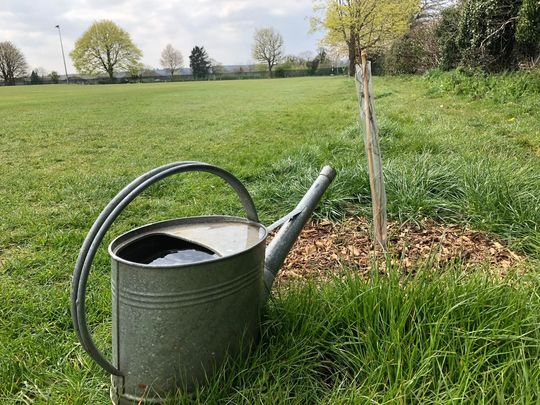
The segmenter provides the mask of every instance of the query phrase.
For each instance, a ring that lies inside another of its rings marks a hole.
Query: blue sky
[[[68,55],[73,48],[75,42],[95,20],[110,19],[129,32],[132,39],[143,51],[143,64],[159,68],[159,55],[168,42],[181,51],[186,62],[193,46],[198,45],[206,48],[210,57],[224,64],[246,64],[251,62],[251,46],[254,30],[261,27],[271,26],[281,33],[284,39],[286,54],[297,54],[308,51],[315,52],[321,34],[309,34],[309,18],[312,14],[312,0],[275,0],[267,1],[245,0],[159,0],[0,0],[0,41],[12,41],[25,55],[30,68],[42,67],[47,71],[55,70],[62,73],[63,69],[58,33],[55,25],[60,24],[69,73],[75,72]]]

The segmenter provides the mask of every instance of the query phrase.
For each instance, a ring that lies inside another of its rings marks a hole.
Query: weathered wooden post
[[[374,233],[376,241],[375,248],[380,248],[385,252],[387,245],[387,226],[386,197],[382,167],[382,163],[378,138],[378,133],[372,101],[371,88],[371,64],[367,59],[367,55],[366,51],[361,51],[362,67],[356,65],[356,73],[355,77],[356,81],[360,114],[360,120],[363,124],[364,130],[364,142],[368,165],[372,203]]]

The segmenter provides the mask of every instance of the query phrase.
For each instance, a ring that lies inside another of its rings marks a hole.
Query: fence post
[[[375,239],[375,249],[379,248],[386,252],[387,244],[387,224],[386,197],[382,167],[382,163],[378,137],[378,133],[372,101],[371,88],[371,64],[367,59],[367,55],[366,51],[362,51],[361,57],[362,61],[362,67],[356,65],[356,74],[355,76],[361,121],[364,128],[364,142],[368,165],[369,176],[372,201],[373,223]]]

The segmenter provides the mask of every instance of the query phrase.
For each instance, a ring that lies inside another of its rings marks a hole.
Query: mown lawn
[[[317,214],[337,219],[349,214],[369,215],[369,187],[358,129],[354,82],[342,77],[271,80],[103,86],[47,86],[0,88],[0,401],[4,403],[107,403],[108,378],[78,346],[69,315],[69,282],[79,247],[94,219],[110,199],[133,178],[158,165],[178,160],[201,160],[224,167],[240,177],[254,197],[263,222],[268,223],[292,208],[324,164],[333,164],[339,175]],[[504,281],[454,276],[412,279],[409,289],[390,280],[334,282],[323,291],[303,287],[277,297],[269,307],[261,349],[231,378],[218,378],[199,398],[199,402],[248,403],[308,402],[339,403],[373,401],[486,401],[533,402],[539,400],[539,283],[536,275]],[[528,255],[534,271],[540,258],[540,108],[537,98],[505,103],[434,94],[420,78],[376,78],[375,83],[376,104],[385,169],[390,216],[403,222],[432,218],[439,221],[468,223],[474,227],[499,234],[515,249]],[[240,204],[223,184],[206,175],[189,175],[168,180],[150,189],[124,212],[106,240],[133,226],[173,216],[216,213],[241,214]],[[106,351],[110,344],[110,300],[107,256],[104,248],[96,260],[88,297],[89,316],[98,344]],[[456,265],[449,273],[461,273]],[[371,301],[362,298],[374,292]],[[319,315],[333,313],[329,320]]]

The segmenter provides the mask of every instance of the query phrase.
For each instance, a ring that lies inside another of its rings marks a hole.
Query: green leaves
[[[208,55],[204,47],[195,46],[192,50],[190,57],[189,55],[190,63],[190,68],[192,69],[192,73],[195,78],[207,77],[208,76],[211,65]]]
[[[113,80],[115,70],[130,70],[132,66],[137,65],[142,57],[142,52],[132,41],[128,33],[113,22],[109,20],[103,20],[94,23],[76,42],[74,50],[70,53],[74,66],[80,73],[89,74],[106,73]]]
[[[352,0],[348,1],[336,0],[327,0],[324,5],[319,4],[316,12],[324,11],[324,17],[319,19],[318,27],[326,30],[324,40],[327,44],[341,48],[346,48],[351,37],[355,37],[354,41],[359,49],[377,46],[387,46],[389,42],[405,32],[409,26],[410,18],[418,9],[418,1],[414,0],[399,1],[391,0]]]
[[[540,50],[540,2],[537,0],[524,0],[519,11],[516,32],[516,39],[523,47],[530,48],[529,50],[534,52]]]

